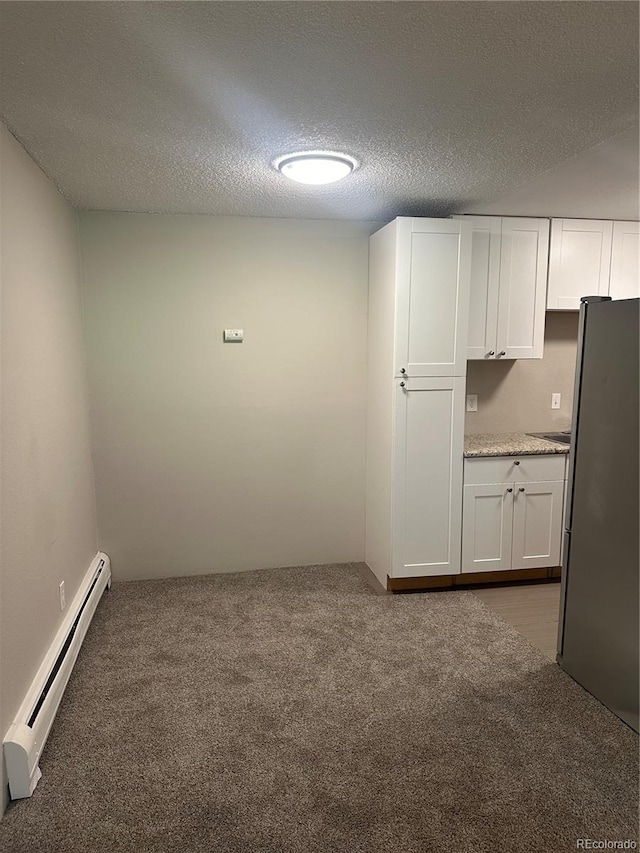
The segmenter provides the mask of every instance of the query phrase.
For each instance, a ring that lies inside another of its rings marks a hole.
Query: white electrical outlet
[[[243,342],[243,329],[225,329],[223,332],[223,341],[226,343],[232,342],[237,343]]]
[[[561,393],[552,393],[551,409],[560,409],[561,405]]]
[[[467,395],[466,402],[466,412],[478,412],[478,396],[474,394],[469,394],[471,395]]]
[[[66,603],[65,587],[65,583],[63,580],[59,585],[59,589],[60,609],[61,611],[65,609]]]

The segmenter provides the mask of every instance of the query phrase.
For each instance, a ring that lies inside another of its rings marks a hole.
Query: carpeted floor
[[[43,777],[32,799],[11,804],[0,827],[0,848],[7,853],[120,853],[431,853],[557,853],[575,850],[577,839],[637,840],[637,737],[469,592],[378,597],[353,566],[324,566],[162,581],[115,584],[99,606],[41,762]]]

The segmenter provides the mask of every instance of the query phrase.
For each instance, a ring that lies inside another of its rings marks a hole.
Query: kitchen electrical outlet
[[[552,393],[551,409],[560,409],[561,405],[561,393]]]
[[[59,589],[60,611],[64,610],[66,605],[65,583],[63,580],[59,585]]]
[[[223,341],[226,343],[243,343],[243,329],[225,329],[223,333]]]
[[[471,395],[467,395],[466,402],[466,412],[478,412],[478,396],[474,394],[469,394]]]

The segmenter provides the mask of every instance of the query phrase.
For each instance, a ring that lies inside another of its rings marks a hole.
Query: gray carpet
[[[353,566],[326,566],[174,580],[115,584],[103,599],[87,637],[41,763],[44,776],[32,798],[12,804],[0,826],[0,849],[19,853],[99,851],[138,853],[308,853],[412,853],[555,852],[575,850],[577,838],[637,840],[637,737],[470,593],[454,592],[405,596],[377,596]]]

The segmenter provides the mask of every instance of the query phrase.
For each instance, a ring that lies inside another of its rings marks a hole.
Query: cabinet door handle
[[[525,488],[524,487],[520,487],[519,490],[519,492],[525,492]]]
[[[508,492],[510,493],[513,492],[513,488],[508,488],[507,491]]]
[[[400,385],[401,388],[404,388],[406,383],[405,382],[401,382]]]
[[[514,462],[514,466],[515,465],[519,466],[520,465],[520,461],[519,460],[515,460]]]
[[[506,355],[506,351],[502,351],[498,353],[498,357],[501,357]]]
[[[400,371],[400,373],[404,375],[405,373],[406,375],[406,370],[405,368],[401,368]]]
[[[495,355],[495,351],[491,350],[493,351],[488,352],[487,355],[489,356],[493,356]]]

